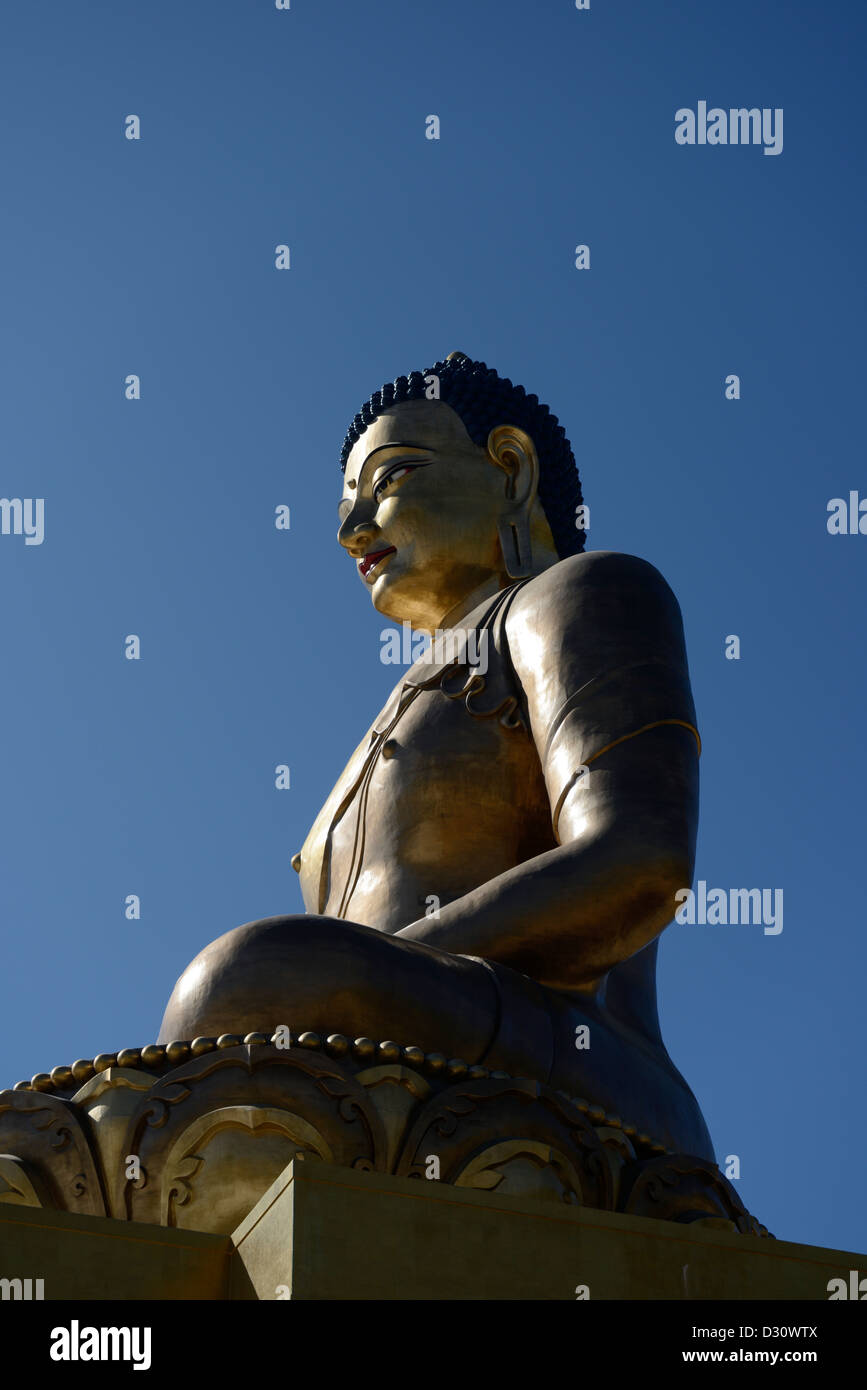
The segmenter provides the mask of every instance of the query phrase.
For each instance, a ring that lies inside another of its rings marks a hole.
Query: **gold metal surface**
[[[360,434],[346,462],[338,539],[375,607],[388,621],[426,632],[469,633],[488,641],[486,669],[469,652],[436,665],[422,658],[404,674],[360,741],[294,859],[308,914],[248,923],[210,944],[176,984],[159,1035],[171,1058],[195,1055],[203,1040],[250,1033],[262,1018],[305,1018],[312,1030],[414,1037],[426,1051],[443,1046],[472,1066],[504,1067],[588,1098],[603,1113],[623,1113],[675,1151],[708,1158],[713,1150],[697,1103],[668,1056],[659,1033],[655,997],[655,939],[674,915],[676,891],[691,883],[698,810],[698,739],[678,605],[654,567],[629,555],[596,551],[560,559],[538,494],[539,460],[528,433],[506,422],[490,431],[485,447],[473,443],[458,413],[443,401],[415,399],[388,408]],[[581,1026],[590,1029],[586,1051],[574,1045]],[[171,1038],[197,1039],[183,1055]],[[346,672],[355,703],[359,672]]]

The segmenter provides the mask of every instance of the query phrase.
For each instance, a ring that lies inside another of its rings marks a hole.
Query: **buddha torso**
[[[511,589],[479,606],[466,620],[466,627],[487,632],[487,669],[482,677],[467,663],[418,661],[401,679],[351,758],[315,822],[301,852],[300,877],[306,910],[393,932],[555,845],[549,802],[536,749],[528,733],[502,635],[502,609],[509,601]]]

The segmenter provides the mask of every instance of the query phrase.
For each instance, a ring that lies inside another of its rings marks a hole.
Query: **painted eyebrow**
[[[364,461],[358,475],[359,483],[371,459],[379,452],[398,448],[415,450],[423,452],[429,452],[431,447],[404,441],[393,441],[377,447],[371,451]],[[344,515],[344,508],[347,503],[351,504],[351,498],[342,498],[338,505],[338,516],[341,520]]]
[[[386,449],[399,448],[410,448],[420,450],[427,450],[428,446],[402,441],[395,441],[375,447],[366,458],[363,468],[376,453]]]

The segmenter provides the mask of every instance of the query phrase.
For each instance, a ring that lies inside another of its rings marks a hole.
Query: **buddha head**
[[[376,609],[390,618],[429,632],[443,625],[474,596],[481,598],[516,579],[527,577],[584,548],[584,530],[575,523],[582,496],[575,459],[563,429],[545,405],[486,366],[457,352],[423,372],[414,372],[380,388],[355,417],[346,435],[341,460],[344,476],[338,540],[354,561]]]

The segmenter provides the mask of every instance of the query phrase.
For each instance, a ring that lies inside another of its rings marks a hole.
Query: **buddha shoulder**
[[[632,648],[664,650],[681,660],[683,649],[683,629],[679,605],[669,585],[653,564],[634,556],[618,552],[594,551],[565,558],[522,586],[509,610],[506,622],[508,642],[519,670],[526,663],[536,665],[547,658],[560,659],[565,653],[580,650],[587,658],[597,657],[605,663],[629,659]]]

